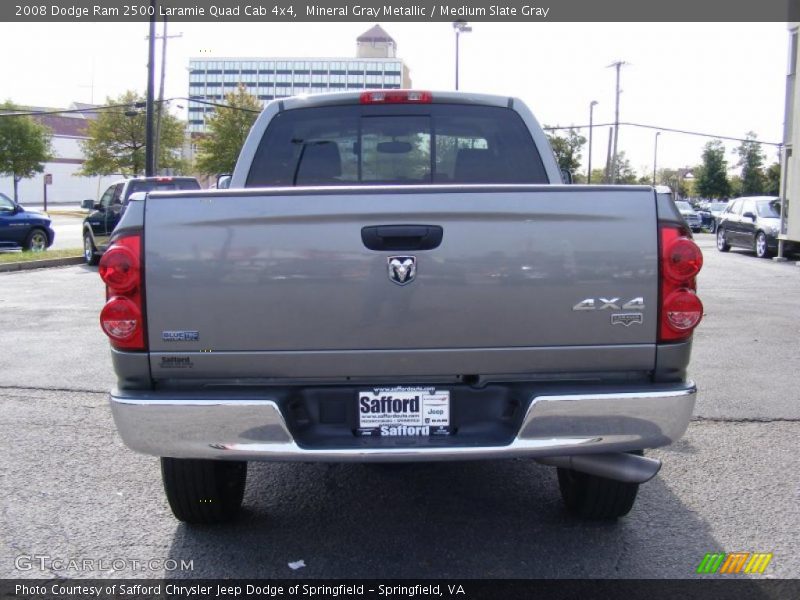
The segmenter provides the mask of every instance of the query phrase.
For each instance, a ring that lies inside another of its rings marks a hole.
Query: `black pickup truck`
[[[83,237],[84,257],[87,264],[97,265],[102,254],[107,248],[109,238],[124,212],[131,194],[138,192],[191,190],[198,190],[202,188],[195,177],[145,177],[122,180],[114,183],[108,187],[101,197],[99,202],[89,199],[83,201],[81,205],[83,209],[91,210],[83,223]]]

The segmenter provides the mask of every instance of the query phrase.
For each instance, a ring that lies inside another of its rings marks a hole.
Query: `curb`
[[[82,264],[85,262],[82,256],[48,259],[32,261],[12,263],[0,264],[0,273],[21,271],[45,268],[66,266]]]

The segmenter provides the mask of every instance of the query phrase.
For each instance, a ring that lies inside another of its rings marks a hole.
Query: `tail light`
[[[107,303],[101,312],[101,324],[103,329],[112,340],[130,340],[139,331],[141,320],[141,313],[136,304],[127,298],[118,296],[114,296]]]
[[[683,228],[672,225],[663,225],[660,229],[660,301],[659,342],[682,341],[688,339],[694,329],[699,323],[703,314],[703,305],[696,293],[696,276],[702,267],[703,261],[702,252],[692,239],[686,236]]]
[[[431,92],[425,91],[403,90],[382,90],[378,91],[369,91],[363,92],[360,96],[360,104],[426,104],[432,102],[432,96]]]
[[[109,338],[113,347],[122,350],[146,350],[146,345],[141,265],[141,234],[133,234],[116,239],[103,256],[99,265],[99,273],[106,286],[107,301],[100,314],[101,327]]]
[[[139,280],[139,258],[127,245],[113,245],[104,255],[99,266],[99,274],[110,289],[117,293],[127,292],[138,286]]]

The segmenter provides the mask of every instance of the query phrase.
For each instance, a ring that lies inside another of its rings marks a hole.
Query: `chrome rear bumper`
[[[696,386],[691,382],[678,385],[666,385],[643,392],[542,395],[533,398],[519,431],[511,443],[503,446],[473,446],[455,436],[446,439],[453,445],[429,445],[413,437],[401,447],[376,446],[373,440],[354,438],[353,447],[330,449],[300,447],[293,438],[276,401],[264,395],[248,393],[176,392],[111,391],[111,406],[116,425],[125,444],[136,451],[157,456],[238,460],[356,462],[386,462],[463,460],[520,457],[543,457],[616,452],[662,446],[672,443],[683,435],[690,421],[696,395]]]
[[[252,393],[174,392],[139,392],[114,390],[111,394],[111,408],[122,439],[133,450],[157,456],[237,460],[359,462],[462,460],[529,456],[536,458],[625,451],[667,445],[681,437],[689,424],[697,390],[692,382],[639,392],[555,395],[537,396],[532,400],[518,433],[511,443],[503,446],[474,446],[456,436],[447,439],[453,444],[433,446],[411,437],[402,447],[375,444],[373,440],[353,438],[353,447],[329,449],[301,447],[293,438],[277,403],[273,400]]]

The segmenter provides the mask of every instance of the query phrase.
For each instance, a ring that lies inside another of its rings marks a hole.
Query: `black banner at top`
[[[769,22],[794,22],[800,20],[800,0],[494,0],[297,0],[156,0],[153,6],[149,0],[3,0],[0,4],[0,22],[74,22],[85,21],[108,22],[147,21],[152,16],[178,22],[242,22],[431,21],[454,21],[459,19],[488,22]]]

